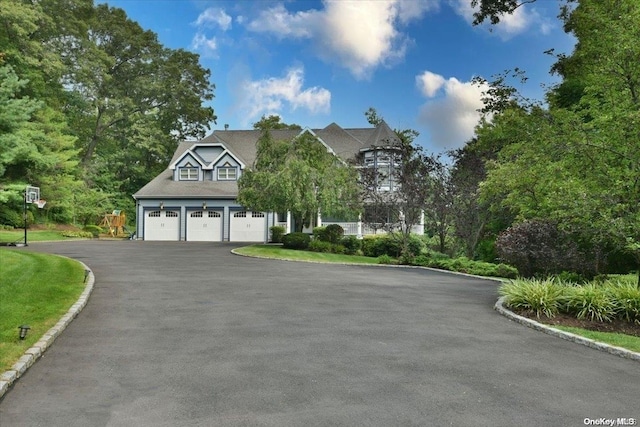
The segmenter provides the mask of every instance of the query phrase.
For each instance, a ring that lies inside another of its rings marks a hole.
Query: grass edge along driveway
[[[64,257],[20,250],[0,248],[0,311],[0,373],[8,369],[61,318],[78,299],[84,289],[84,267],[77,261]],[[19,325],[27,324],[30,328],[25,340],[19,340]]]

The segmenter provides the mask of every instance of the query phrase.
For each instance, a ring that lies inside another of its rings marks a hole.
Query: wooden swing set
[[[117,237],[125,234],[126,218],[124,211],[120,210],[115,210],[110,214],[105,214],[99,226],[108,229],[108,234],[113,237]]]

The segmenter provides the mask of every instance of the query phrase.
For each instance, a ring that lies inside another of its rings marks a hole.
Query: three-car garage
[[[267,237],[267,216],[262,212],[225,210],[207,209],[191,210],[169,209],[144,210],[143,239],[149,241],[205,241],[218,242],[222,241],[243,242],[265,242]]]

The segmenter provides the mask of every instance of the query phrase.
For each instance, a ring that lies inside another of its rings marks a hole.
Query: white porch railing
[[[323,222],[323,227],[325,227],[331,224],[336,224],[342,227],[344,231],[344,235],[357,235],[358,233],[358,223],[356,222]]]

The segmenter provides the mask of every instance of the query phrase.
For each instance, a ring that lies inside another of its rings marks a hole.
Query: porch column
[[[317,228],[318,227],[322,227],[322,218],[320,208],[318,208],[316,223]]]
[[[287,234],[291,233],[291,212],[289,211],[287,211],[286,218],[286,228],[285,233]]]
[[[358,215],[357,228],[357,237],[358,239],[362,239],[363,238],[362,229],[362,215],[360,214]]]
[[[417,234],[420,235],[424,235],[424,222],[425,218],[424,209],[421,210],[420,222],[418,226]]]

